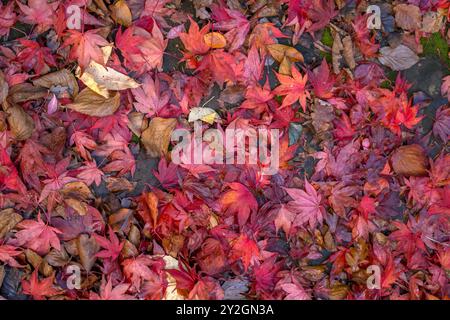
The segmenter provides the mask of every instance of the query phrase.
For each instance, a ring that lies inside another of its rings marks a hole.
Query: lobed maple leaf
[[[159,275],[164,267],[165,263],[161,258],[156,258],[146,255],[140,255],[139,257],[127,259],[122,262],[123,270],[125,277],[130,280],[133,286],[139,290],[142,284],[146,281],[152,281],[159,282]]]
[[[87,184],[89,186],[95,182],[96,185],[99,186],[104,175],[103,171],[100,170],[97,166],[96,162],[94,161],[90,162],[86,161],[84,166],[78,167],[79,173],[77,174],[77,178],[81,180]]]
[[[38,277],[38,272],[36,268],[31,276],[29,280],[22,280],[22,286],[24,294],[30,295],[36,300],[43,300],[48,297],[52,297],[57,295],[61,293],[61,290],[56,289],[53,285],[54,279],[54,275],[51,276],[40,281]]]
[[[318,97],[324,99],[328,99],[333,97],[332,89],[334,85],[334,81],[333,77],[330,73],[329,67],[325,59],[323,59],[321,65],[312,72],[308,70],[308,77],[312,85],[314,94]]]
[[[51,65],[52,67],[56,66],[56,61],[54,58],[50,49],[46,47],[42,47],[38,42],[30,40],[20,39],[19,40],[24,49],[17,54],[17,60],[23,63],[24,69],[28,71],[33,70],[38,74],[41,74],[43,71],[48,72]]]
[[[240,48],[243,44],[250,29],[250,23],[245,16],[240,12],[236,10],[229,9],[213,4],[212,8],[212,16],[217,22],[213,24],[213,29],[221,31],[227,31],[225,37],[230,45],[229,48],[230,52],[234,51]]]
[[[97,234],[93,234],[93,236],[99,245],[106,250],[99,251],[95,256],[104,259],[116,260],[119,256],[124,245],[124,242],[120,242],[117,236],[109,225],[109,239],[106,238]]]
[[[0,3],[0,36],[5,36],[9,35],[10,29],[16,23],[17,17],[16,13],[14,11],[14,2],[10,2],[5,5],[2,4],[4,3]]]
[[[325,214],[325,208],[321,204],[322,197],[317,192],[311,184],[305,179],[305,191],[300,189],[288,188],[284,188],[288,194],[293,200],[288,203],[289,209],[298,214],[293,222],[294,226],[302,226],[307,223],[308,223],[311,228],[315,228],[317,224],[322,224]]]
[[[277,233],[280,228],[282,228],[286,235],[289,235],[292,224],[296,216],[285,204],[281,204],[276,210],[273,210],[276,212],[276,216],[274,220],[276,231]]]
[[[87,149],[91,150],[95,150],[97,146],[97,144],[89,134],[83,131],[75,131],[70,138],[70,145],[75,144],[78,151],[81,157],[86,160],[89,161],[92,159],[89,152],[88,153]]]
[[[189,29],[187,33],[184,32],[179,34],[180,39],[182,42],[186,50],[191,54],[196,55],[200,55],[204,54],[210,50],[210,47],[205,43],[204,37],[209,31],[210,27],[209,23],[200,29],[198,25],[195,21],[190,18],[190,25]]]
[[[130,300],[134,299],[132,296],[125,293],[129,290],[130,284],[120,284],[114,287],[113,287],[111,278],[110,276],[107,282],[103,277],[100,289],[100,293],[98,294],[90,291],[89,298],[91,300]]]
[[[28,24],[38,24],[38,32],[42,32],[47,30],[54,22],[54,18],[56,14],[56,11],[60,3],[61,2],[57,1],[50,3],[46,0],[28,0],[28,6],[23,4],[19,1],[16,2],[20,9],[25,15],[20,17],[21,21]]]
[[[338,13],[335,9],[335,4],[333,0],[310,0],[307,9],[307,17],[314,22],[308,28],[308,32],[312,33],[319,30],[323,29]]]
[[[160,87],[160,82],[157,74],[154,81],[150,75],[146,75],[142,81],[142,86],[138,88],[131,90],[136,101],[134,104],[135,109],[140,112],[147,114],[148,117],[156,115],[167,105],[170,99],[170,94],[166,91],[162,91]]]
[[[226,213],[237,214],[238,222],[241,227],[245,224],[249,217],[251,212],[256,211],[258,207],[256,200],[252,193],[245,186],[237,182],[233,182],[226,185],[231,189],[224,193],[221,197],[219,201],[220,204]]]
[[[297,282],[295,283],[286,283],[281,285],[281,288],[285,291],[287,295],[286,294],[285,300],[311,300],[310,296],[301,285]]]
[[[48,253],[51,247],[57,250],[61,250],[61,245],[58,235],[63,233],[58,229],[50,226],[45,223],[41,220],[41,216],[42,215],[38,214],[37,221],[33,220],[24,220],[19,223],[16,227],[22,229],[15,234],[15,239],[10,240],[9,243],[16,246],[24,246],[29,249],[30,249],[41,255],[44,255]]]
[[[235,241],[232,246],[230,254],[230,258],[232,261],[241,260],[243,264],[245,272],[251,264],[255,264],[260,258],[260,251],[257,244],[245,234],[241,234]]]
[[[276,72],[276,76],[281,84],[273,91],[274,94],[279,95],[285,96],[285,97],[281,106],[283,108],[291,105],[298,101],[302,107],[303,111],[306,112],[306,99],[310,98],[310,94],[306,89],[306,84],[308,77],[306,73],[303,77],[301,74],[293,65],[291,69],[292,76],[285,75],[277,73]]]
[[[82,69],[86,68],[91,60],[92,60],[100,64],[104,64],[103,51],[102,53],[101,47],[108,45],[108,42],[102,36],[98,34],[100,30],[98,29],[93,29],[85,32],[81,32],[77,30],[68,30],[68,35],[64,42],[63,47],[72,46],[69,57],[74,60],[77,60],[79,65]]]
[[[0,261],[1,261],[7,264],[12,267],[21,267],[21,266],[14,258],[22,253],[20,249],[14,246],[8,245],[0,245]]]

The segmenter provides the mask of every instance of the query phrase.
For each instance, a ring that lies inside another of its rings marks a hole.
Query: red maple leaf
[[[163,269],[165,264],[161,258],[153,258],[147,255],[140,255],[139,257],[127,259],[122,262],[123,270],[125,277],[130,280],[132,284],[135,288],[139,290],[141,286],[144,281],[154,281],[158,282],[159,279],[159,275]]]
[[[9,34],[10,28],[16,23],[17,17],[16,13],[14,11],[14,3],[16,2],[10,2],[3,6],[3,3],[0,3],[0,36],[10,35]]]
[[[54,279],[54,274],[50,277],[46,278],[41,281],[39,281],[38,275],[38,271],[35,269],[31,276],[29,280],[22,280],[22,286],[24,294],[30,295],[36,300],[43,300],[47,297],[52,297],[61,293],[61,290],[57,290],[53,285]]]
[[[130,300],[135,299],[130,295],[126,294],[131,285],[125,283],[116,285],[118,286],[113,287],[111,278],[110,276],[107,282],[103,277],[100,289],[100,293],[98,294],[94,292],[90,292],[89,299],[92,300]]]
[[[0,261],[4,262],[12,267],[21,267],[19,263],[14,259],[14,257],[20,255],[22,251],[18,248],[14,246],[8,245],[0,245]]]
[[[275,225],[277,233],[280,228],[282,228],[286,235],[289,235],[290,230],[293,222],[296,216],[296,214],[290,211],[285,204],[281,204],[275,211],[276,211],[276,216],[274,220]]]
[[[142,86],[138,88],[131,90],[136,101],[134,104],[135,109],[140,112],[145,113],[149,117],[156,115],[167,105],[170,99],[170,95],[167,91],[163,91],[160,86],[160,82],[158,76],[156,76],[154,81],[150,75],[146,75],[142,81]]]
[[[335,9],[335,5],[334,0],[310,0],[309,5],[307,11],[307,17],[313,21],[313,23],[307,30],[312,33],[319,30],[323,29],[338,13]]]
[[[330,72],[326,59],[323,59],[321,65],[312,72],[308,70],[308,76],[313,88],[313,91],[316,96],[323,99],[328,99],[333,97],[332,89],[334,85],[334,81],[333,77]]]
[[[10,240],[9,243],[16,246],[24,246],[27,248],[31,249],[40,255],[44,255],[48,253],[51,246],[57,250],[61,250],[60,240],[57,235],[63,233],[56,228],[49,226],[42,221],[40,214],[38,214],[37,221],[33,220],[25,220],[19,223],[16,227],[22,230],[15,234],[15,239]]]
[[[19,40],[24,49],[17,54],[17,60],[21,62],[23,66],[26,71],[34,70],[37,74],[41,74],[42,71],[49,72],[49,66],[56,67],[56,62],[54,58],[50,49],[46,47],[42,47],[38,42],[30,40],[20,39]]]
[[[230,254],[230,259],[233,261],[241,260],[243,264],[245,271],[247,271],[250,264],[254,264],[256,262],[260,259],[260,252],[257,243],[244,234],[241,234],[235,241],[232,246]]]
[[[285,96],[285,97],[281,106],[283,108],[291,105],[298,101],[302,107],[304,112],[306,112],[306,99],[310,98],[310,94],[306,89],[306,83],[308,78],[307,73],[303,76],[293,65],[291,70],[292,74],[292,77],[287,75],[276,73],[276,75],[280,83],[280,84],[273,92],[274,94],[279,95]]]
[[[322,224],[325,214],[325,208],[321,204],[322,197],[317,192],[311,184],[305,179],[305,191],[299,189],[289,188],[285,188],[286,191],[293,200],[288,203],[289,209],[298,214],[297,215],[294,221],[294,226],[302,226],[307,222],[311,228],[315,228],[317,224]]]
[[[106,238],[97,234],[93,234],[93,236],[99,245],[106,250],[99,251],[96,255],[96,257],[107,259],[116,260],[119,256],[124,245],[124,242],[120,242],[117,236],[109,225],[109,239]]]
[[[99,30],[98,29],[95,29],[84,32],[81,32],[77,30],[68,30],[68,37],[66,38],[62,47],[72,46],[70,53],[70,58],[78,61],[78,63],[82,69],[88,66],[89,62],[92,60],[100,64],[104,64],[104,60],[102,51],[100,47],[108,45],[108,41],[98,34]]]
[[[212,8],[213,17],[217,22],[213,24],[215,30],[223,31],[227,31],[225,37],[230,45],[229,50],[231,52],[236,50],[240,48],[243,44],[250,29],[250,23],[244,15],[240,11],[229,9],[213,4]]]
[[[20,9],[24,14],[20,19],[22,22],[29,24],[38,24],[38,32],[42,32],[47,30],[49,26],[50,26],[54,23],[54,19],[56,15],[56,11],[59,5],[59,1],[54,2],[50,3],[46,0],[28,0],[28,6],[23,4],[18,1],[16,2]]]
[[[236,182],[226,184],[231,189],[222,195],[219,201],[222,207],[226,213],[237,214],[238,222],[241,227],[245,224],[249,217],[250,213],[257,210],[258,206],[255,198],[248,188],[241,184],[241,183]]]

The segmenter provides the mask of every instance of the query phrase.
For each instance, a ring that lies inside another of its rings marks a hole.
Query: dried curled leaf
[[[421,176],[427,174],[427,156],[426,158],[423,148],[416,144],[412,144],[414,145],[409,145],[400,147],[396,150],[392,156],[391,161],[393,169],[397,174],[408,176]]]
[[[21,221],[23,220],[22,216],[15,212],[15,210],[11,208],[8,208],[1,211],[0,212],[0,239],[1,239]]]
[[[112,115],[119,108],[120,104],[120,92],[115,92],[110,98],[106,98],[96,93],[88,88],[84,88],[75,99],[73,103],[64,106],[80,113],[92,116],[98,117],[102,117]]]
[[[58,87],[62,87],[62,90],[67,91],[72,97],[76,97],[79,92],[79,87],[76,79],[74,75],[66,69],[61,70],[47,74],[32,81],[34,86],[48,88],[48,89]]]
[[[352,41],[350,36],[347,36],[342,39],[343,51],[343,56],[349,68],[353,70],[356,66],[356,63],[354,58],[353,45]]]
[[[151,121],[148,128],[143,131],[141,138],[142,142],[147,153],[152,157],[158,157],[167,154],[170,141],[171,133],[176,128],[177,120],[173,118],[167,119],[158,117],[154,117]]]
[[[44,98],[48,96],[48,92],[47,88],[35,86],[29,83],[22,83],[12,86],[10,89],[8,97],[8,101],[14,104],[24,102],[31,100],[36,100]]]
[[[21,106],[17,105],[10,106],[5,111],[7,115],[7,120],[10,129],[15,139],[20,140],[25,140],[29,138],[32,134],[34,130],[35,126],[34,122],[31,116],[25,112]],[[3,105],[5,109],[6,101]]]
[[[2,104],[6,99],[8,95],[9,89],[8,83],[7,83],[3,73],[0,69],[0,104]]]
[[[130,26],[132,22],[132,14],[125,0],[120,0],[110,6],[111,12],[111,16],[115,22],[126,27]]]
[[[141,85],[133,79],[109,67],[105,67],[98,63],[92,60],[86,69],[81,74],[81,68],[78,68],[76,72],[77,77],[88,87],[93,91],[98,94],[108,99],[110,95],[109,90],[116,91],[137,88]]]

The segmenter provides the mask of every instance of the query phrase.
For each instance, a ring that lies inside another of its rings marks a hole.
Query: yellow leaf
[[[136,88],[140,86],[135,80],[111,68],[102,66],[102,65],[92,60],[88,66],[82,74],[81,72],[81,68],[77,67],[76,73],[77,77],[88,87],[93,91],[102,96],[109,99],[109,90],[116,91],[124,90],[132,88]]]
[[[286,45],[278,44],[269,44],[271,45],[267,45],[267,48],[272,57],[278,62],[281,63],[286,56],[292,62],[302,62],[304,61],[303,56],[298,50],[292,47]]]
[[[143,131],[141,136],[141,140],[147,153],[152,157],[159,157],[167,154],[171,136],[172,131],[176,128],[177,120],[173,118],[166,119],[164,118],[154,117],[151,121],[147,129]]]
[[[224,48],[226,45],[226,39],[221,33],[215,32],[211,32],[204,35],[204,40],[208,47],[209,46],[210,48],[217,49]]]
[[[205,107],[196,107],[191,109],[188,120],[189,122],[193,122],[199,120],[201,120],[207,123],[212,124],[213,124],[215,120],[218,115],[215,110]]]
[[[100,95],[88,88],[85,88],[78,94],[73,103],[64,106],[65,107],[90,116],[102,117],[114,114],[120,105],[120,92],[115,92],[110,98],[106,98]]]

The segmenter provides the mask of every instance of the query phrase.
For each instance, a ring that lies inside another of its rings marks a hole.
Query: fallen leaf
[[[427,174],[427,159],[425,155],[424,151],[418,144],[409,145],[400,147],[394,152],[391,158],[392,167],[397,174],[408,176],[422,176]]]
[[[71,109],[80,113],[92,116],[99,117],[103,117],[111,115],[119,108],[120,104],[120,94],[118,91],[114,92],[110,98],[106,98],[96,93],[88,88],[84,88],[76,97],[73,103],[68,104],[63,107]]]
[[[175,128],[177,123],[177,120],[173,118],[165,119],[166,118],[154,117],[151,121],[147,129],[143,131],[141,136],[141,140],[147,153],[152,157],[159,157],[167,154],[172,132]]]
[[[130,26],[132,22],[132,14],[125,0],[119,0],[112,5],[110,6],[111,12],[111,16],[114,20],[117,23],[126,27]]]
[[[225,38],[221,33],[215,32],[209,32],[203,36],[205,44],[213,49],[218,49],[223,48],[225,47],[227,43]]]
[[[116,91],[139,88],[140,84],[133,79],[109,67],[105,67],[102,65],[92,60],[82,73],[80,67],[76,71],[77,77],[88,87],[93,91],[98,94],[106,98],[110,98],[109,90]]]
[[[189,115],[188,121],[190,122],[194,122],[200,120],[210,124],[213,124],[216,119],[220,117],[219,116],[216,111],[210,108],[204,107],[193,107],[195,108],[191,108]]]
[[[418,30],[421,26],[421,13],[419,7],[411,4],[399,4],[394,7],[395,17],[395,21],[397,26],[407,31],[413,31]]]
[[[419,57],[408,47],[403,45],[400,45],[395,48],[387,47],[380,48],[380,52],[379,61],[383,64],[396,71],[405,70],[411,67],[419,61]]]

